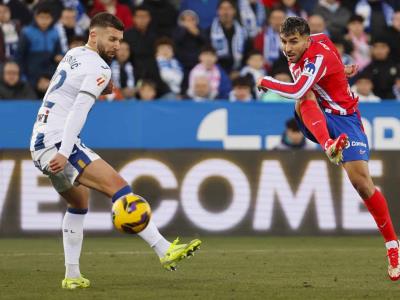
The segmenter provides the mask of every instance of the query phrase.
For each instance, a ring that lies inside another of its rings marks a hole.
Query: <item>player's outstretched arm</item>
[[[314,60],[307,63],[304,67],[303,71],[294,83],[281,82],[269,76],[264,77],[258,81],[257,86],[259,89],[266,90],[270,90],[284,97],[294,99],[301,99],[323,75],[326,69],[323,62],[324,59],[323,56],[316,56]]]

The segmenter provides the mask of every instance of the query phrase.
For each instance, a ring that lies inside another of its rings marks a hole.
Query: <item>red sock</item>
[[[327,126],[325,117],[318,105],[315,101],[311,100],[304,100],[300,102],[300,107],[301,117],[308,130],[312,133],[319,143],[325,151],[325,144],[330,138]]]
[[[395,232],[389,212],[386,200],[382,193],[376,188],[374,194],[368,199],[364,199],[364,202],[375,221],[380,231],[386,242],[394,240],[397,240],[397,236]]]

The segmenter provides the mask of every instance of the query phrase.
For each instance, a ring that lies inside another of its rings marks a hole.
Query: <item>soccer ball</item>
[[[117,230],[123,232],[132,234],[136,234],[140,232],[145,229],[149,222],[151,217],[151,210],[150,206],[146,200],[139,195],[129,194],[115,201],[112,207],[112,219],[113,223]]]

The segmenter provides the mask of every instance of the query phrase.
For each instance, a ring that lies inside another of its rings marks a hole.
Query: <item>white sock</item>
[[[85,214],[77,214],[71,213],[67,211],[64,217],[62,226],[63,234],[63,241],[65,260],[66,271],[65,276],[67,278],[78,278],[81,276],[79,268],[79,260],[82,246],[83,236],[83,225]]]
[[[397,240],[391,240],[393,241],[386,242],[385,245],[387,249],[394,248],[400,247],[399,246],[399,244]]]
[[[159,257],[163,257],[167,251],[171,243],[169,242],[161,235],[156,226],[152,220],[150,220],[150,221],[146,228],[138,234],[141,238],[147,242],[155,251]]]

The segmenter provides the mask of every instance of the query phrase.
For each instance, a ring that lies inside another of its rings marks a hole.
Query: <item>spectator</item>
[[[314,13],[322,16],[325,21],[327,25],[328,32],[332,35],[342,35],[345,31],[347,23],[350,18],[351,14],[348,9],[342,6],[340,1],[336,0],[319,0],[319,4],[315,7]]]
[[[242,64],[242,60],[245,55],[247,50],[251,47],[250,41],[245,30],[235,18],[236,14],[236,9],[232,0],[223,0],[219,3],[217,13],[218,17],[215,18],[210,29],[210,37],[212,46],[215,47],[218,58],[218,62],[225,71],[232,76],[231,72],[238,71]]]
[[[61,46],[62,52],[66,53],[69,49],[69,44],[75,36],[84,36],[85,34],[84,30],[76,23],[77,17],[77,11],[72,8],[64,8],[61,14],[61,17],[59,21],[56,26],[60,39]]]
[[[241,69],[240,76],[244,76],[249,78],[252,86],[253,87],[253,91],[252,93],[254,97],[258,99],[261,95],[256,86],[256,81],[261,77],[267,76],[264,67],[264,60],[262,54],[256,50],[254,50],[250,52],[246,61],[246,65]]]
[[[113,61],[111,65],[112,75],[112,80],[115,88],[120,89],[121,93],[124,98],[129,98],[134,97],[136,91],[135,88],[135,84],[134,71],[133,66],[129,59],[130,57],[130,50],[128,42],[123,41],[118,52],[117,51],[116,57]]]
[[[158,37],[169,36],[167,37],[172,37],[173,30],[175,29],[178,15],[178,11],[169,1],[151,0],[144,0],[143,4],[147,6],[149,9],[152,17],[153,23],[154,28]]]
[[[0,99],[38,99],[35,93],[29,84],[29,83],[21,81],[20,76],[20,68],[16,62],[5,62],[3,69],[2,79],[0,83]]]
[[[38,80],[40,73],[53,74],[56,68],[56,64],[62,59],[63,55],[57,30],[52,25],[53,19],[50,10],[44,6],[40,6],[35,10],[34,23],[26,27],[22,30],[18,47],[18,51],[17,55],[19,64],[23,74],[27,77],[30,83],[34,85]]]
[[[284,102],[286,103],[291,102],[295,102],[296,100],[284,97],[269,90],[262,94],[260,101],[263,102]],[[289,73],[283,71],[277,70],[275,74],[273,76],[276,80],[284,82],[293,82]]]
[[[51,76],[51,75],[45,73],[41,73],[43,74],[40,74],[36,82],[35,87],[35,91],[39,99],[43,99],[50,84]]]
[[[15,58],[17,51],[18,47],[19,35],[19,29],[17,24],[18,23],[11,19],[11,14],[10,10],[8,6],[4,4],[0,4],[0,23],[1,29],[3,33],[4,38],[4,42],[5,58],[10,59]]]
[[[138,80],[137,92],[137,96],[139,100],[146,101],[151,101],[156,99],[157,93],[157,89],[156,84],[153,80],[149,79],[144,79],[139,81]]]
[[[348,41],[341,37],[333,37],[332,40],[333,43],[341,56],[342,63],[345,65],[349,65],[354,64],[354,60],[352,56],[348,54],[352,52],[353,46],[352,48],[352,43]]]
[[[14,0],[10,0],[8,1],[3,1],[3,3],[7,5],[10,8],[11,12],[11,19],[19,21],[21,26],[25,26],[31,24],[33,15],[27,4],[29,1]]]
[[[200,0],[182,0],[180,6],[180,11],[191,10],[197,14],[199,18],[199,27],[204,30],[210,27],[213,21],[216,16],[217,7],[219,0],[206,0],[208,1]]]
[[[280,144],[278,144],[273,150],[312,150],[316,148],[312,145],[307,143],[306,139],[300,130],[298,126],[297,122],[294,118],[290,118],[292,119],[287,120],[285,126],[285,131],[282,135]]]
[[[382,30],[385,30],[390,24],[391,26],[392,16],[394,11],[392,7],[386,1],[382,0],[359,0],[355,7],[355,14],[362,16],[364,19],[364,26],[373,38],[382,34]]]
[[[307,19],[307,15],[306,11],[302,9],[297,0],[281,0],[280,3],[280,7],[284,10],[287,17],[297,16],[302,18]]]
[[[94,0],[94,4],[92,9],[90,12],[90,17],[92,17],[98,13],[101,12],[107,12],[112,14],[118,17],[123,23],[125,27],[125,29],[130,29],[133,25],[132,12],[131,14],[130,8],[126,5],[122,4],[117,0]]]
[[[191,99],[197,102],[208,101],[210,101],[214,99],[212,95],[211,87],[211,83],[206,75],[199,75],[193,78],[193,86],[189,93],[186,97],[187,98]]]
[[[172,93],[168,98],[176,98],[176,96],[180,95],[181,89],[181,85],[183,78],[183,71],[181,66],[177,59],[174,56],[173,41],[167,37],[157,39],[156,46],[156,58],[160,75],[165,84],[167,84],[169,88]]]
[[[266,15],[265,8],[261,0],[238,0],[237,3],[239,14],[239,18],[247,33],[249,37],[253,38],[261,31],[266,19]]]
[[[330,36],[330,34],[326,28],[326,24],[322,16],[315,14],[313,15],[312,15],[308,18],[308,22],[310,29],[310,33],[313,34],[323,33],[327,35],[328,36]]]
[[[353,47],[352,56],[354,58],[354,62],[359,65],[360,70],[364,69],[371,61],[370,52],[369,40],[369,36],[365,33],[363,25],[364,19],[360,15],[355,15],[351,17],[347,26],[348,30],[348,34],[346,36],[346,40],[350,41]]]
[[[394,99],[393,88],[396,79],[399,75],[399,71],[390,56],[390,50],[388,40],[384,37],[380,37],[374,39],[372,43],[372,61],[365,69],[366,74],[371,76],[374,86],[373,92],[378,96],[383,99]]]
[[[215,50],[209,46],[205,46],[201,51],[199,57],[200,63],[195,66],[191,71],[189,75],[189,82],[188,95],[194,95],[193,91],[194,85],[194,78],[201,76],[206,76],[210,82],[211,90],[211,98],[213,99],[218,98],[223,99],[227,99],[231,88],[231,83],[226,73],[220,66],[216,64],[217,58]]]
[[[270,72],[274,62],[278,60],[282,56],[280,37],[279,32],[281,24],[285,21],[285,12],[281,9],[273,9],[270,13],[268,20],[268,24],[263,30],[260,34],[258,34],[254,41],[254,48],[263,53],[265,68]]]
[[[232,85],[233,86],[232,90],[229,95],[229,100],[232,102],[249,102],[253,100],[254,99],[252,95],[252,84],[248,77],[238,77],[233,80]]]
[[[198,22],[199,22],[197,14],[193,11],[189,10],[184,10],[179,16],[178,21],[178,25],[174,32],[173,36],[175,45],[180,45],[176,49],[176,56],[179,61],[183,65],[184,77],[182,86],[182,90],[186,90],[188,83],[188,76],[190,71],[197,63],[201,48],[206,45],[207,41],[207,36],[204,30],[198,27]]]
[[[351,89],[355,96],[359,97],[359,101],[362,102],[380,102],[381,98],[377,96],[373,93],[373,83],[371,79],[368,75],[364,73],[360,73],[357,77],[355,83],[351,88]]]
[[[388,40],[390,41],[390,45],[392,57],[397,64],[399,64],[400,62],[400,11],[396,11],[393,15],[392,22],[392,26],[389,28],[388,33]]]
[[[32,10],[35,11],[40,6],[44,6],[49,10],[52,17],[55,23],[61,16],[62,11],[64,8],[64,2],[62,1],[71,1],[69,0],[27,0],[28,2],[32,1],[32,4],[27,6],[34,9]],[[71,0],[74,1],[76,0]]]
[[[157,36],[153,28],[150,26],[151,20],[150,10],[145,6],[139,6],[135,8],[134,14],[135,26],[124,33],[124,38],[128,43],[130,47],[131,53],[130,59],[134,68],[134,74],[136,81],[148,78],[153,78],[158,89],[157,95],[162,95],[170,92],[168,86],[162,81],[159,73],[155,56],[154,46],[157,38]]]
[[[72,9],[76,11],[76,23],[79,28],[85,33],[89,30],[90,22],[91,21],[89,17],[86,13],[88,9],[87,9],[85,4],[91,3],[93,2],[70,0],[62,0],[63,4],[64,4],[64,8],[68,8]]]

